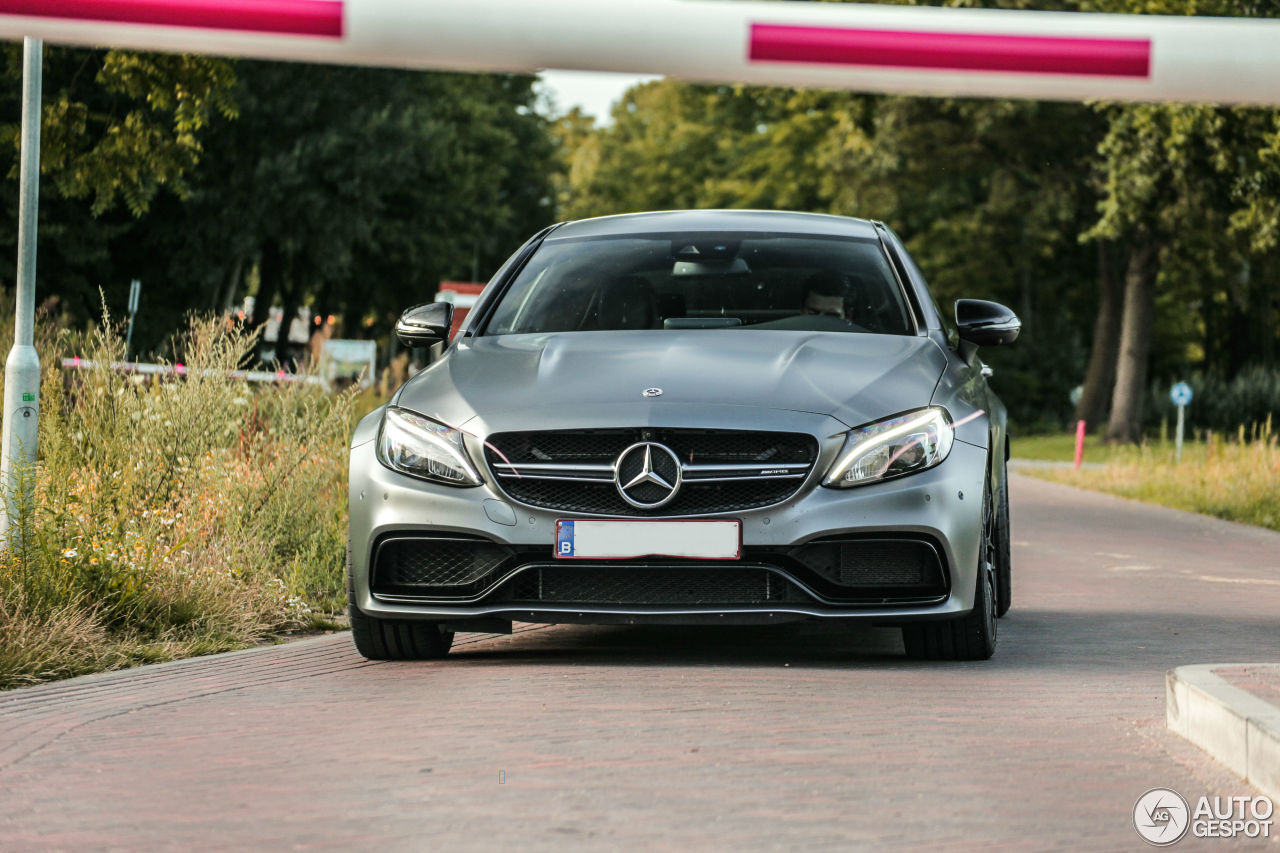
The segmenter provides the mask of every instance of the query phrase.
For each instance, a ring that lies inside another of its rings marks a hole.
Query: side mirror
[[[997,346],[1011,343],[1016,340],[1020,332],[1021,324],[1015,313],[1005,306],[990,301],[970,299],[960,299],[955,302],[955,316],[960,340],[975,347],[982,346]]]
[[[448,339],[450,332],[454,307],[451,303],[437,302],[412,307],[403,312],[395,326],[395,332],[400,341],[407,347],[425,347]]]

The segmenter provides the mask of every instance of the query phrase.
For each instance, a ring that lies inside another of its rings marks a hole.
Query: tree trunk
[[[1125,275],[1120,343],[1107,437],[1108,441],[1136,443],[1141,440],[1143,407],[1151,340],[1155,282],[1158,262],[1154,245],[1142,240],[1131,247]]]
[[[276,298],[282,273],[279,251],[274,241],[267,241],[263,246],[258,262],[258,273],[259,283],[254,305],[252,331],[261,330],[258,345],[257,357],[261,359],[262,351],[272,346],[265,341],[265,328],[270,316],[270,309]]]
[[[285,276],[280,291],[280,300],[282,304],[282,317],[276,353],[278,363],[287,370],[293,371],[297,369],[299,357],[306,344],[296,344],[290,341],[289,334],[298,311],[296,292],[298,288],[291,274]]]
[[[243,257],[238,257],[235,262],[224,287],[220,298],[215,293],[215,299],[220,301],[211,307],[216,311],[220,311],[224,315],[232,312],[235,298],[241,278],[244,261]]]
[[[1114,388],[1115,373],[1120,341],[1120,323],[1123,306],[1124,291],[1118,279],[1114,253],[1115,247],[1109,241],[1098,241],[1099,303],[1093,330],[1091,350],[1081,397],[1075,412],[1076,420],[1084,420],[1090,425],[1096,427],[1102,424],[1107,414],[1109,398]]]

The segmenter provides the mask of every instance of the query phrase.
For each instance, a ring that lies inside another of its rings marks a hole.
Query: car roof
[[[877,239],[874,224],[866,220],[826,214],[783,211],[751,210],[680,210],[624,214],[574,221],[563,224],[548,236],[548,240],[634,234],[677,232],[724,231],[773,232],[843,236],[866,239]]]

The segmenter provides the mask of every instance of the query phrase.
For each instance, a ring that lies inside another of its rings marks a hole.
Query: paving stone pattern
[[[1185,796],[1254,794],[1250,787],[1164,727],[1164,672],[1179,664],[1280,660],[1280,535],[1014,476],[1015,602],[991,662],[952,664],[907,661],[896,630],[862,626],[794,625],[764,629],[522,626],[510,637],[463,635],[448,660],[420,664],[370,663],[356,655],[346,634],[0,693],[0,850],[382,850],[593,849],[700,850],[1142,850],[1131,823],[1134,800],[1152,786],[1173,787]],[[1264,843],[1187,839],[1177,850],[1277,849]]]

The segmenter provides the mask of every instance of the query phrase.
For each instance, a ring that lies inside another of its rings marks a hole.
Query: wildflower
[[[62,557],[70,559],[74,558],[78,555],[78,551],[75,549],[65,549],[62,553]]]

